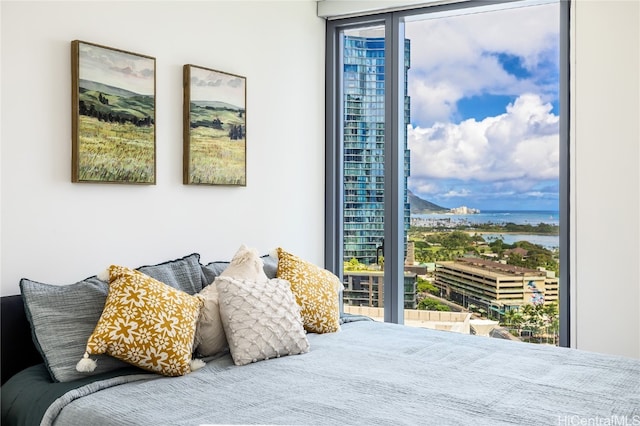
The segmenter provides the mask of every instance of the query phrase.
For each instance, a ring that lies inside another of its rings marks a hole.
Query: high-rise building
[[[384,233],[384,167],[385,133],[385,37],[369,37],[350,35],[345,35],[343,56],[344,130],[344,260],[348,261],[353,258],[367,265],[377,263],[383,243]],[[410,209],[407,194],[407,180],[410,169],[410,153],[407,146],[406,131],[403,142],[404,152],[404,217],[405,239],[410,223]],[[404,61],[405,81],[404,91],[405,107],[405,125],[409,125],[410,100],[407,94],[407,75],[410,64],[410,41],[405,39]]]

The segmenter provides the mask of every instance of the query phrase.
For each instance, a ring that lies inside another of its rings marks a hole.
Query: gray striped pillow
[[[91,277],[74,284],[61,286],[41,283],[24,278],[20,282],[27,318],[31,324],[32,337],[45,362],[51,376],[55,382],[67,382],[84,377],[88,374],[96,374],[125,367],[126,363],[106,355],[100,355],[97,359],[97,369],[91,373],[81,373],[75,370],[77,362],[84,354],[89,336],[91,335],[102,313],[108,292],[108,284],[95,277]]]

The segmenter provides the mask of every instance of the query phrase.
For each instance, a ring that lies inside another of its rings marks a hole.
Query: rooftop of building
[[[487,273],[495,275],[524,276],[533,276],[546,277],[546,272],[502,263],[484,259],[469,257],[471,258],[459,258],[454,261],[438,262],[437,266],[447,266],[454,265],[458,267],[485,271]]]
[[[345,270],[342,275],[348,276],[346,275],[356,276],[376,276],[380,277],[384,276],[384,270],[361,270],[351,271]],[[414,271],[404,271],[404,275],[407,277],[413,277],[417,275]]]

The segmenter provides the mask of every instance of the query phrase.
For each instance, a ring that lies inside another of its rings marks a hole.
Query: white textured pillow
[[[211,356],[226,350],[228,346],[223,326],[221,322],[217,288],[212,284],[203,289],[199,294],[204,301],[197,327],[194,342],[194,347],[201,356]],[[229,265],[220,275],[241,280],[249,280],[262,283],[269,281],[263,269],[264,264],[258,253],[257,249],[249,248],[243,243],[234,256]]]
[[[279,279],[274,279],[259,283],[254,281],[240,280],[230,277],[217,277],[214,282],[219,293],[220,314],[233,360],[236,365],[244,365],[262,360],[288,355],[305,353],[309,351],[309,344],[303,326],[300,314],[300,309],[295,300],[288,281]]]

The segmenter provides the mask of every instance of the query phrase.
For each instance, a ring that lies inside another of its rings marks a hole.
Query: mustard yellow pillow
[[[175,289],[136,270],[120,266],[112,265],[109,269],[110,286],[104,309],[92,335],[88,339],[85,355],[76,368],[80,371],[91,371],[95,366],[88,358],[88,354],[101,354],[105,353],[146,370],[169,376],[179,376],[191,372],[192,347],[199,313],[203,303],[200,298]]]
[[[328,270],[321,268],[279,248],[278,249],[278,258],[277,277],[289,281],[291,285],[291,289],[301,310],[301,315],[305,331],[316,333],[327,333],[339,331],[340,312],[339,305],[339,289],[343,286],[339,278]]]

